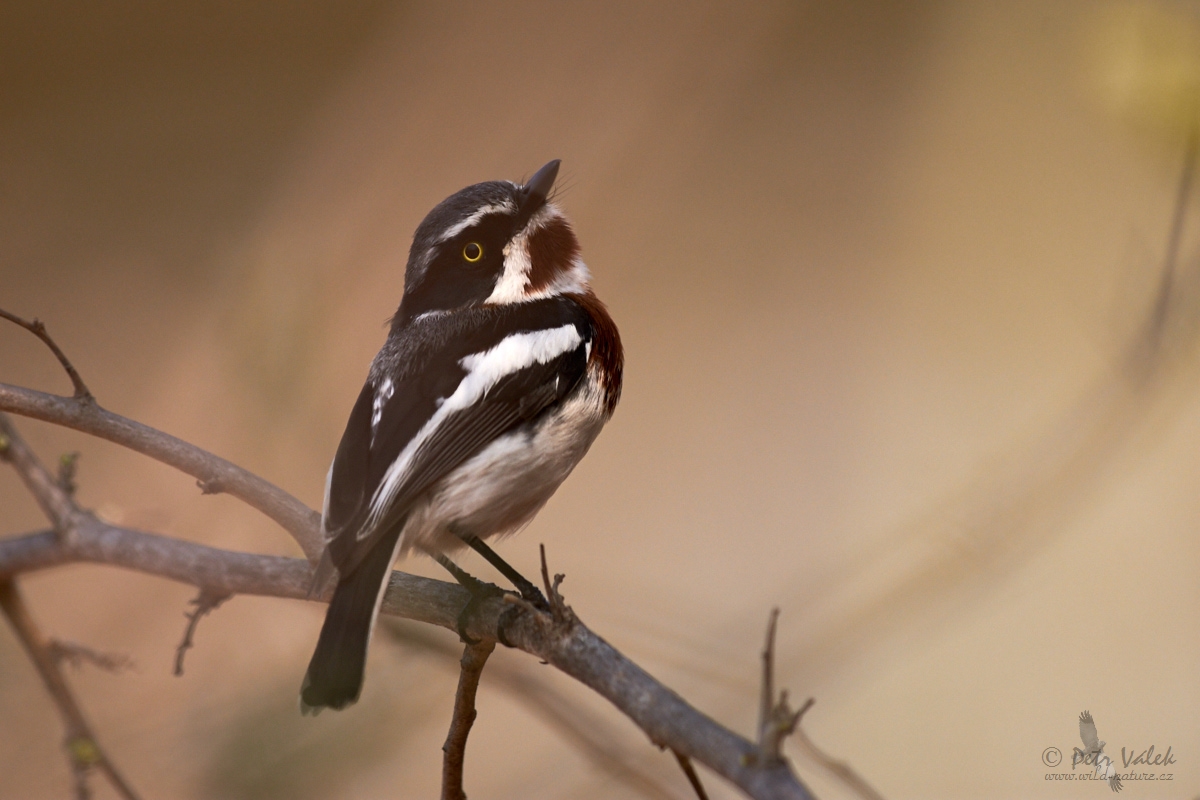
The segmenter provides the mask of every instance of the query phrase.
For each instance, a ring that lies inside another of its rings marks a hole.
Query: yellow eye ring
[[[481,260],[483,253],[483,249],[481,245],[472,241],[465,246],[462,253],[465,260],[470,263],[475,263]]]

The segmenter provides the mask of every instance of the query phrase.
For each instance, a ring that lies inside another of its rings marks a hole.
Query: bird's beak
[[[554,185],[561,161],[557,158],[549,162],[537,171],[524,187],[524,196],[521,202],[520,209],[521,216],[527,219],[539,210],[546,202],[548,196]]]

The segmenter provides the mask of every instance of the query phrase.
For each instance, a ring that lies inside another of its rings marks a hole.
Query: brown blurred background
[[[523,178],[549,158],[563,158],[562,197],[627,349],[626,391],[616,417],[561,492],[503,555],[528,574],[544,541],[569,601],[596,630],[703,710],[748,734],[754,725],[759,649],[769,609],[781,607],[779,681],[794,697],[816,696],[803,727],[816,744],[852,765],[887,798],[1100,797],[1099,784],[1047,782],[1047,771],[1068,771],[1079,714],[1089,708],[1110,753],[1172,746],[1173,782],[1126,784],[1129,797],[1191,797],[1200,791],[1200,413],[1194,351],[1198,213],[1190,213],[1168,314],[1148,329],[1178,184],[1190,103],[1200,81],[1200,12],[1195,3],[7,3],[0,7],[0,308],[46,321],[105,406],[217,451],[316,505],[346,416],[398,300],[414,227],[433,204],[469,182]],[[86,669],[71,675],[114,760],[147,798],[335,798],[434,797],[456,673],[453,634],[376,638],[363,700],[351,711],[301,719],[295,695],[323,614],[315,604],[238,596],[204,621],[181,678],[170,675],[191,589],[143,575],[84,565],[27,576],[22,582],[39,621],[52,635],[131,655],[137,669],[117,676]],[[689,797],[671,757],[582,688],[521,654],[498,652],[484,677],[479,720],[467,753],[472,797]],[[204,497],[178,473],[98,440],[17,420],[45,459],[80,450],[80,499],[116,522],[224,547],[296,555],[286,533],[228,497]],[[69,794],[59,718],[8,628],[0,628],[0,798],[61,798]],[[0,328],[0,381],[68,392],[66,379],[40,343],[11,325]],[[1,533],[16,534],[45,526],[14,474],[0,472]],[[796,768],[823,799],[848,791],[795,744]],[[547,713],[581,724],[608,755],[601,759]],[[512,687],[531,678],[556,698],[532,698]],[[1051,770],[1041,755],[1058,746],[1069,762]],[[400,567],[441,577],[422,559]],[[734,794],[707,777],[714,798]]]

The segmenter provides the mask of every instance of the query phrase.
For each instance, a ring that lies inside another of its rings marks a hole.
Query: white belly
[[[412,549],[446,552],[463,546],[462,540],[450,533],[449,528],[483,538],[513,533],[532,519],[585,454],[607,420],[603,393],[590,368],[579,390],[533,426],[502,436],[433,485],[413,506],[400,538],[399,547],[402,554]]]

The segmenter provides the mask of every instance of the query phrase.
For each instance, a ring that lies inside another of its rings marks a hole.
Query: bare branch
[[[495,639],[485,639],[466,645],[460,661],[460,676],[451,723],[443,748],[444,757],[442,795],[443,800],[467,800],[463,787],[463,772],[467,739],[477,715],[475,700],[483,669],[496,644]]]
[[[513,646],[538,657],[588,686],[611,702],[637,724],[656,745],[671,749],[705,765],[755,798],[811,798],[809,792],[797,779],[786,762],[764,763],[757,746],[706,716],[663,685],[586,627],[573,612],[568,621],[555,621],[550,615],[525,613],[506,626],[506,634]]]
[[[220,490],[240,499],[278,523],[292,535],[312,562],[319,560],[323,547],[320,531],[320,516],[291,495],[258,476],[207,451],[150,427],[105,410],[96,404],[0,383],[0,411],[6,411],[59,425],[108,440],[158,460],[200,480],[207,493]]]
[[[6,415],[0,413],[0,459],[13,465],[18,474],[47,517],[60,532],[69,527],[71,519],[79,513],[70,494],[64,490],[56,478],[47,471],[14,428]]]
[[[757,746],[708,718],[593,633],[564,605],[569,617],[556,621],[547,614],[523,613],[506,622],[506,635],[513,645],[558,668],[604,696],[645,731],[652,741],[706,765],[756,798],[810,798],[787,764],[757,764]],[[328,600],[330,589],[321,597],[308,598],[313,567],[302,559],[239,553],[110,525],[82,512],[70,519],[64,536],[50,530],[0,541],[0,579],[28,571],[77,562],[101,563],[133,569],[222,593]],[[458,617],[470,595],[458,585],[393,571],[380,612],[456,630]],[[467,632],[480,639],[495,638],[501,616],[515,607],[504,599],[485,600],[469,623]]]
[[[1167,277],[1168,293],[1174,275],[1177,269],[1178,255],[1182,238],[1188,202],[1191,194],[1191,187],[1195,172],[1197,159],[1200,148],[1200,123],[1194,123],[1188,135],[1175,205],[1164,258],[1163,273]]]
[[[677,751],[672,751],[679,765],[683,771],[699,800],[708,800],[708,796],[696,771],[690,759]]]
[[[759,742],[760,758],[767,763],[781,763],[785,760],[782,754],[782,741],[794,732],[801,716],[813,704],[811,698],[800,710],[793,712],[789,707],[787,690],[782,691],[777,702],[774,693],[774,660],[776,632],[779,609],[774,607],[770,614],[765,646],[762,655],[762,689],[760,701]]]
[[[39,631],[14,581],[0,578],[0,607],[23,645],[60,712],[66,729],[65,746],[75,783],[77,798],[88,798],[87,774],[94,768],[101,771],[120,795],[127,800],[137,800],[137,794],[125,780],[105,754],[69,688],[48,642]]]
[[[174,676],[180,676],[184,674],[183,664],[186,652],[194,646],[193,641],[195,630],[201,618],[217,608],[226,600],[232,596],[228,593],[215,591],[206,587],[201,587],[198,596],[189,602],[195,606],[194,610],[184,614],[188,621],[183,637],[176,650],[176,658],[174,668]]]
[[[570,742],[581,754],[612,779],[624,783],[639,796],[668,799],[675,796],[650,775],[641,770],[619,751],[615,744],[616,734],[607,730],[604,720],[568,695],[505,660],[492,661],[489,670],[489,682],[499,686],[525,705],[529,711],[540,718],[564,739]],[[433,635],[424,626],[406,625],[399,621],[382,620],[380,629],[398,643],[446,658],[458,656],[458,647],[450,645],[446,638]]]
[[[48,651],[57,665],[65,661],[78,670],[85,663],[89,663],[105,671],[114,673],[133,668],[133,661],[128,655],[117,653],[107,653],[99,652],[80,644],[64,640],[52,639],[48,644]]]
[[[767,732],[770,722],[772,708],[775,702],[773,669],[774,661],[774,647],[777,622],[780,611],[777,607],[772,609],[770,613],[765,645],[762,655],[762,673],[760,685],[760,699],[758,732],[760,747],[767,736]]]
[[[49,335],[44,324],[36,318],[30,322],[0,308],[0,317],[9,320],[31,332],[44,342],[51,350],[67,373],[72,383],[74,391],[74,399],[88,403],[94,403],[95,399],[81,377],[65,354]]]

